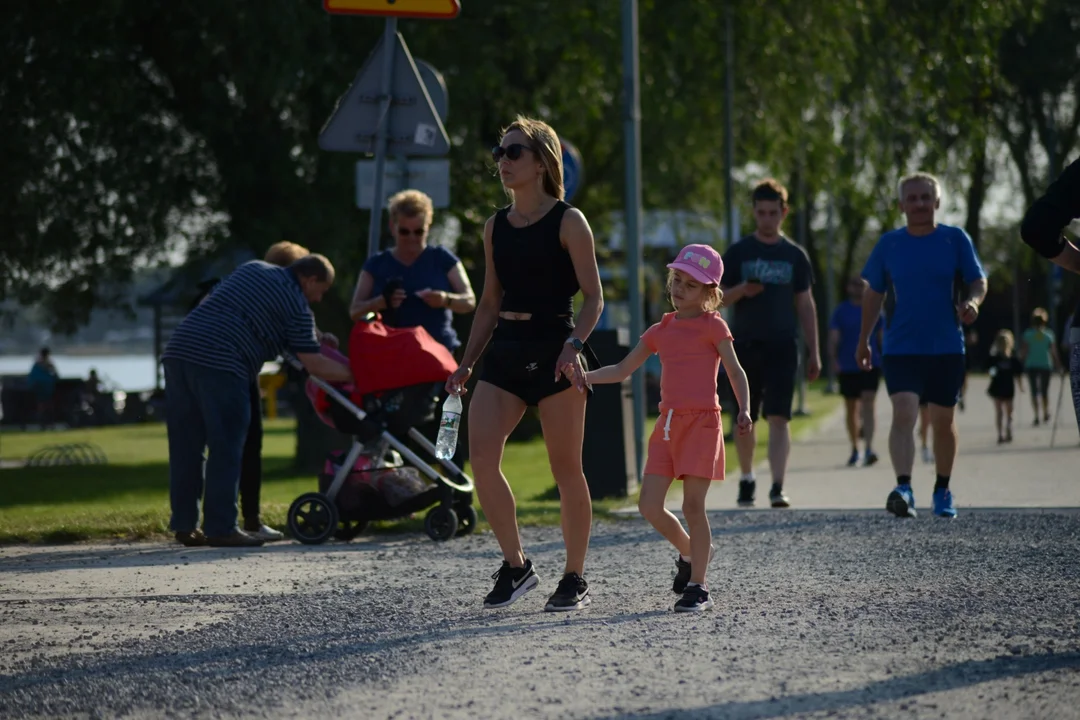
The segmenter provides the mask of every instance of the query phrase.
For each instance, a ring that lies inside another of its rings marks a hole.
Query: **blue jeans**
[[[238,528],[237,497],[243,450],[251,416],[250,381],[235,374],[176,359],[165,359],[163,363],[166,386],[166,419],[168,432],[171,515],[170,527],[177,532],[192,531],[198,526],[200,502],[205,496],[203,530],[210,537],[227,535]],[[208,460],[203,454],[209,448]]]

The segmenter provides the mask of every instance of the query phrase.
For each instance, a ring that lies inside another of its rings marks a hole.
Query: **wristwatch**
[[[582,352],[584,344],[579,338],[571,337],[566,340],[566,344],[571,345],[575,351],[579,353]]]

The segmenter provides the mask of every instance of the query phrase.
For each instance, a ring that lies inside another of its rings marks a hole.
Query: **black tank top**
[[[563,201],[557,201],[553,208],[537,222],[522,228],[513,227],[508,220],[509,206],[500,210],[495,215],[492,237],[492,251],[494,268],[504,292],[501,308],[503,312],[530,313],[539,317],[549,317],[573,315],[573,298],[580,289],[569,253],[560,242],[560,229],[563,216],[571,206]]]

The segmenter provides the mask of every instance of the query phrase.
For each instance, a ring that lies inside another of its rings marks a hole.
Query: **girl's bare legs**
[[[470,455],[477,497],[503,553],[504,558],[512,567],[521,568],[525,562],[516,516],[516,503],[511,489],[501,469],[501,462],[507,439],[522,417],[526,407],[523,401],[510,393],[485,382],[478,382],[469,410],[469,439]]]
[[[1004,442],[1003,425],[1003,419],[1004,403],[1001,399],[994,398],[995,416],[995,425],[997,430],[998,440],[999,443]]]
[[[691,566],[691,575],[690,582],[706,587],[706,575],[712,543],[711,530],[705,508],[705,500],[712,481],[698,477],[685,477],[683,481],[683,512],[689,531]]]
[[[564,572],[582,575],[590,538],[592,518],[591,496],[583,470],[582,452],[587,395],[571,388],[542,400],[539,404],[540,419],[552,473],[559,490],[562,531],[567,554]]]
[[[1013,408],[1013,400],[1009,399],[1004,402],[1006,418],[1006,427],[1005,436],[1006,442],[1011,442],[1012,438]]]
[[[666,539],[674,546],[681,556],[691,557],[691,539],[676,516],[665,507],[667,493],[672,483],[672,479],[657,475],[645,475],[642,480],[638,508],[644,518]]]

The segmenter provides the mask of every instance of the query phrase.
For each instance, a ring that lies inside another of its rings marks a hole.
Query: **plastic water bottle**
[[[463,407],[460,396],[451,393],[443,404],[442,415],[436,445],[436,457],[441,460],[449,460],[454,456],[457,446],[459,429]]]

